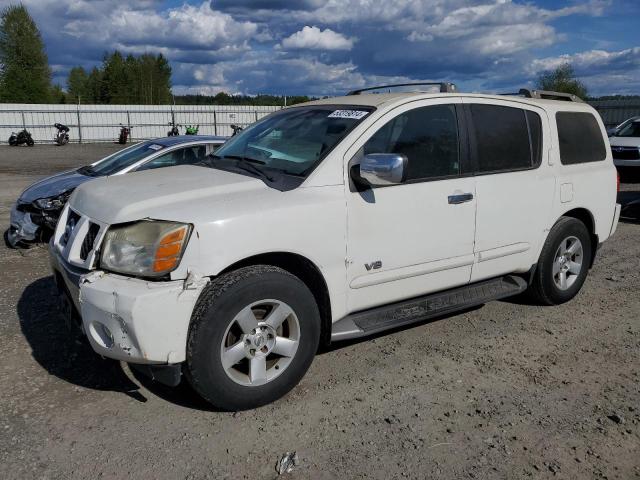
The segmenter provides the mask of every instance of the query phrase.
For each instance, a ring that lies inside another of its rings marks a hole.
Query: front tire
[[[567,302],[577,295],[585,281],[589,269],[592,256],[592,244],[590,235],[584,223],[574,218],[568,217],[561,217],[551,229],[543,247],[529,291],[530,296],[538,303],[545,305],[557,305]]]
[[[301,280],[280,268],[263,265],[242,268],[214,279],[203,291],[194,310],[188,340],[185,373],[192,386],[204,398],[218,408],[234,411],[259,407],[276,400],[290,391],[303,377],[313,360],[320,339],[320,316],[313,294]]]

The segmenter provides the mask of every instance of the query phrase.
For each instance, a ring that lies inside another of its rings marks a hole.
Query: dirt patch
[[[0,247],[0,457],[3,478],[231,478],[271,479],[277,476],[275,466],[285,452],[297,452],[299,461],[290,478],[336,479],[353,478],[638,478],[640,467],[640,223],[621,223],[614,238],[605,244],[579,297],[560,307],[533,307],[513,301],[495,302],[469,312],[357,342],[339,345],[317,357],[302,383],[283,400],[254,411],[233,414],[213,411],[184,385],[176,389],[165,388],[133,375],[126,366],[96,356],[88,347],[74,342],[63,326],[44,248],[17,251]],[[88,163],[115,150],[115,145],[69,145],[64,147],[0,148],[0,228],[7,228],[9,208],[22,189],[39,177]],[[621,200],[640,198],[639,184],[624,184]]]

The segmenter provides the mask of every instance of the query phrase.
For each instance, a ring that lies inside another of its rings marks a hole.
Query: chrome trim
[[[370,185],[375,186],[383,186],[400,184],[406,180],[407,165],[408,161],[407,157],[403,155],[391,153],[375,153],[365,155],[359,165],[360,177]]]

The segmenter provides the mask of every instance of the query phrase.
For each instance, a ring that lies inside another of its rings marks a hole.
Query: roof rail
[[[538,90],[534,90],[525,88],[521,88],[518,94],[527,98],[542,99],[557,100],[562,101],[579,102],[584,103],[584,101],[579,97],[573,94],[552,91]]]
[[[419,82],[415,83],[391,84],[365,88],[351,91],[347,93],[348,96],[353,95],[359,95],[364,92],[383,89],[387,88],[391,88],[409,86],[439,86],[440,92],[443,93],[453,93],[457,91],[455,84],[448,82]]]

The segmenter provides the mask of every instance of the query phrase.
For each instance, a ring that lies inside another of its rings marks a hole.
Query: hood
[[[80,174],[74,169],[42,179],[33,184],[23,191],[18,200],[21,203],[30,203],[38,199],[43,198],[53,197],[74,189],[81,184],[92,179],[92,177]]]
[[[640,147],[640,137],[614,137],[609,137],[610,144],[612,147],[617,146],[629,146]]]
[[[125,175],[98,178],[76,189],[70,200],[70,206],[79,212],[104,223],[111,224],[150,218],[192,222],[190,212],[204,205],[209,206],[229,202],[239,196],[245,197],[249,193],[272,190],[259,179],[216,169],[196,166],[177,166],[130,173]]]

